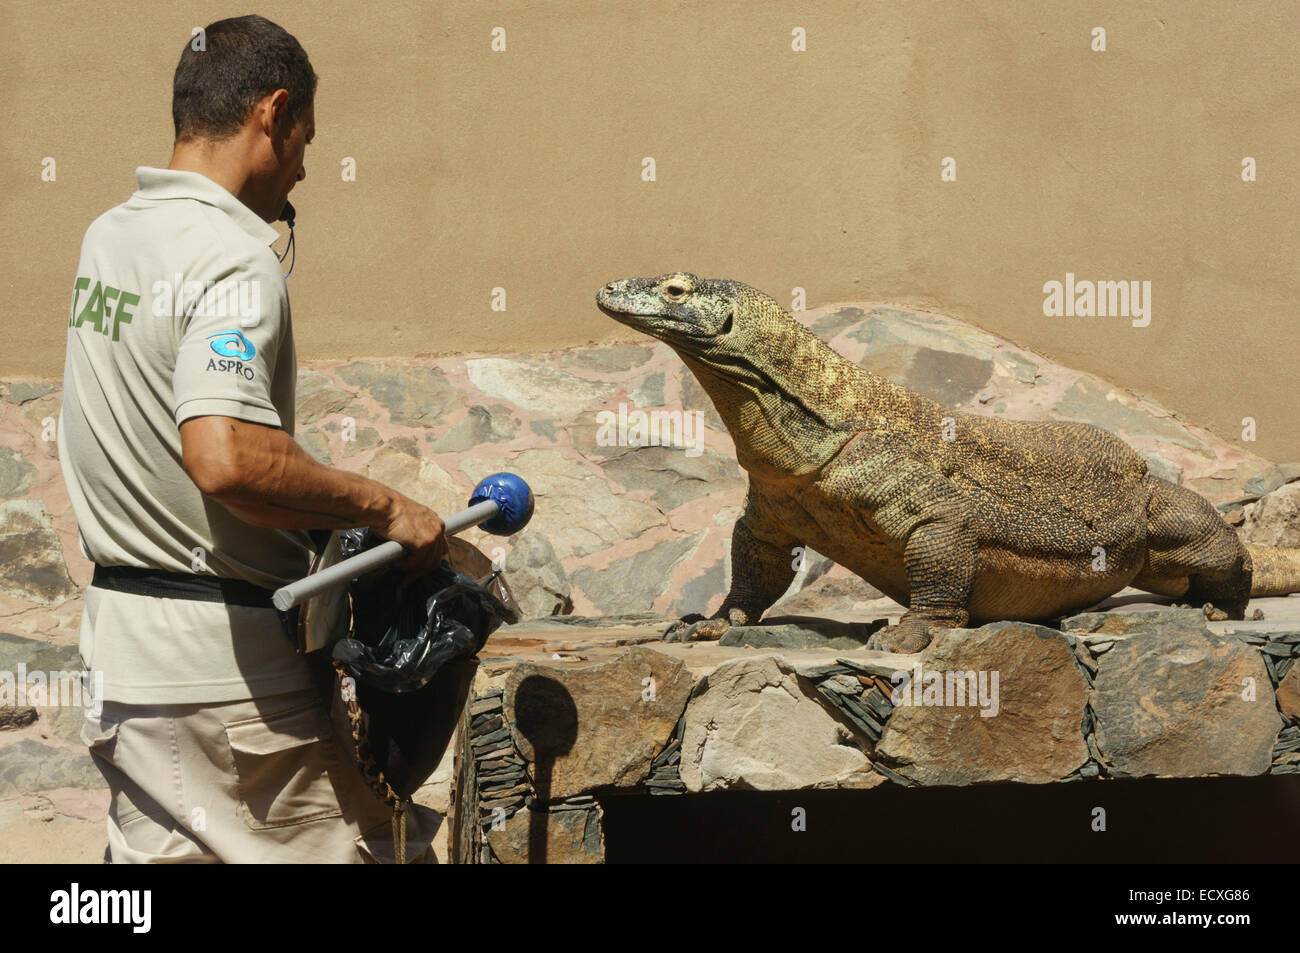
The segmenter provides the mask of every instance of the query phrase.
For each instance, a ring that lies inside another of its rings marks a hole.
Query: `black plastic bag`
[[[392,693],[415,692],[425,687],[447,661],[475,656],[492,632],[502,624],[518,622],[515,612],[489,589],[445,563],[436,570],[409,583],[398,592],[403,572],[393,567],[363,576],[350,582],[353,622],[350,636],[335,643],[333,654],[362,685]],[[340,531],[342,558],[347,558],[384,541],[368,529]],[[484,581],[489,585],[496,583],[499,571]]]
[[[498,587],[509,598],[497,570],[481,584],[446,564],[398,590],[404,573],[394,567],[369,574],[349,583],[353,620],[350,636],[335,643],[332,654],[336,662],[333,716],[346,750],[378,797],[395,806],[406,801],[437,767],[461,717],[478,663],[475,656],[498,625],[517,622],[517,613],[487,587]],[[384,541],[370,530],[346,530],[338,534],[344,559]]]

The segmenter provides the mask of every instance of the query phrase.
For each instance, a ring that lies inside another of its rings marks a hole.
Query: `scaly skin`
[[[1001,619],[1047,621],[1091,605],[1128,585],[1205,606],[1208,614],[1241,619],[1250,596],[1300,591],[1300,551],[1246,547],[1205,498],[1149,474],[1144,460],[1122,440],[1091,424],[1011,421],[952,412],[839,356],[769,297],[742,283],[678,273],[610,282],[596,294],[601,311],[672,346],[709,394],[736,444],[738,460],[750,477],[745,507],[732,535],[732,589],[712,618],[688,614],[664,633],[669,640],[717,639],[732,625],[754,624],[790,584],[794,547],[809,545],[908,607],[899,624],[874,634],[870,647],[903,652],[920,651],[938,628],[963,627]]]

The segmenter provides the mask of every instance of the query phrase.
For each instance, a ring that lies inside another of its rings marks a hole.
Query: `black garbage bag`
[[[497,571],[481,584],[446,564],[410,583],[398,592],[403,572],[393,568],[363,576],[351,582],[353,623],[351,635],[335,644],[333,654],[362,685],[397,694],[421,690],[448,660],[474,656],[500,624],[517,622],[516,613],[486,586],[496,583]],[[341,555],[346,559],[384,540],[367,529],[341,531],[340,536]]]
[[[336,642],[332,652],[337,679],[337,696],[350,729],[353,756],[376,794],[389,802],[405,801],[436,768],[449,743],[466,700],[477,665],[476,654],[500,624],[517,622],[517,615],[501,596],[510,599],[497,570],[479,582],[444,563],[440,568],[401,587],[403,571],[392,568],[369,574],[350,582],[353,621],[349,636]],[[339,532],[344,559],[384,541],[376,534],[364,529]]]

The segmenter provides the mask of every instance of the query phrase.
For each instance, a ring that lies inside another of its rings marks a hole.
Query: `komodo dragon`
[[[718,639],[730,625],[754,624],[792,582],[795,547],[807,546],[841,564],[908,608],[898,624],[873,634],[869,648],[916,652],[931,642],[932,630],[1005,619],[1047,621],[1094,604],[1128,585],[1200,606],[1212,617],[1242,619],[1249,597],[1300,592],[1300,551],[1246,546],[1205,498],[1150,474],[1143,458],[1119,438],[1092,424],[1014,421],[952,412],[841,357],[766,295],[740,282],[677,273],[609,282],[596,296],[604,313],[671,346],[704,386],[735,442],[738,461],[750,476],[744,510],[733,531],[731,589],[715,616],[685,615],[664,633],[667,640]]]

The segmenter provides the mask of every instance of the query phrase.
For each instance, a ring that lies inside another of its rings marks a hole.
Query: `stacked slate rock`
[[[563,800],[545,803],[536,800],[534,796],[530,794],[527,800],[528,809],[549,812],[555,812],[579,810],[593,812],[597,809],[597,801],[594,795],[578,795]]]
[[[1300,657],[1300,632],[1278,633],[1260,633],[1239,631],[1232,634],[1256,648],[1261,654],[1275,691]],[[1300,726],[1291,719],[1287,719],[1289,723],[1279,734],[1273,753],[1273,763],[1270,770],[1271,774],[1300,774]]]
[[[1097,718],[1090,700],[1085,707],[1080,729],[1085,739],[1090,759],[1074,773],[1062,780],[1073,781],[1108,776],[1108,763],[1100,749],[1095,734]],[[1116,640],[1112,638],[1079,639],[1066,634],[1066,638],[1073,641],[1075,658],[1091,690],[1098,670],[1097,659],[1113,647]]]
[[[482,835],[491,828],[495,820],[510,817],[524,807],[529,791],[525,762],[515,748],[509,728],[503,721],[503,690],[496,686],[470,702],[470,747],[475,763],[479,804],[478,819]],[[483,836],[480,841],[480,863],[498,863]]]
[[[1300,632],[1292,633],[1257,633],[1233,632],[1235,636],[1253,646],[1260,652],[1275,688],[1290,670],[1300,652]]]
[[[494,687],[469,701],[469,747],[473,757],[478,804],[478,862],[484,864],[501,864],[489,842],[488,833],[495,827],[524,809],[548,813],[567,811],[584,811],[590,813],[599,830],[599,806],[594,796],[582,795],[544,804],[537,800],[527,768],[527,764],[515,745],[510,727],[504,720],[504,692],[502,687]]]
[[[1274,762],[1270,770],[1271,774],[1287,774],[1300,773],[1300,726],[1291,724],[1280,732],[1274,751]]]
[[[839,658],[834,665],[816,666],[800,669],[799,675],[813,682],[819,695],[874,745],[883,734],[885,725],[893,709],[890,699],[892,684],[875,668],[847,658]],[[905,786],[913,786],[912,782],[874,760],[872,768],[893,782]]]
[[[681,756],[681,747],[685,724],[685,710],[675,725],[673,735],[665,749],[652,760],[650,773],[644,785],[650,795],[668,795],[685,793],[686,787],[680,777],[679,768]]]

